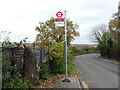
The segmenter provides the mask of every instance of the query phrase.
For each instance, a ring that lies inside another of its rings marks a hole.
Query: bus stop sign
[[[60,18],[63,16],[62,12],[57,12],[56,15],[59,19]]]

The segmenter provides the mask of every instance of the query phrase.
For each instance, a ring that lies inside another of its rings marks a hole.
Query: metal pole
[[[0,90],[2,90],[2,61],[3,63],[2,58],[3,60],[2,56],[3,54],[2,49],[3,47],[1,42],[0,44]]]
[[[66,57],[65,55],[66,65],[66,80],[68,77],[68,73],[67,60],[67,32],[66,27],[67,27],[66,23],[67,25],[66,20],[66,10],[65,12],[65,45],[66,49],[65,47],[66,51],[65,49]]]
[[[120,0],[118,3],[118,16],[117,14],[118,18],[118,45],[120,45],[120,35],[119,37],[120,33]],[[120,90],[120,72],[118,72],[118,85],[118,89]],[[118,71],[120,70],[120,62],[118,66]],[[118,58],[119,60],[119,56],[118,54]],[[119,55],[119,50],[118,53]]]
[[[68,71],[67,58],[67,24],[66,15],[66,11],[64,12],[65,18],[65,26],[64,24],[65,30],[65,53],[64,51],[65,55],[66,67],[66,78],[62,81],[65,82],[70,82],[70,80],[68,78]]]
[[[119,23],[120,19],[120,0],[118,3],[118,16],[117,14],[118,18],[118,30],[120,33],[120,21]]]

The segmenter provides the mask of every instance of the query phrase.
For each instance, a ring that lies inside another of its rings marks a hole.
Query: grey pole
[[[2,90],[2,47],[3,49],[2,43],[0,43],[0,90]]]
[[[118,21],[120,20],[120,0],[118,3],[118,16],[117,14],[118,17]],[[120,31],[120,22],[118,22],[118,28],[119,33]]]
[[[118,3],[118,15],[117,13],[118,21],[118,29],[117,27],[118,33],[118,44],[120,44],[120,35],[119,37],[120,33],[120,0]]]
[[[65,26],[64,24],[65,30],[65,40],[64,44],[65,42],[64,47],[65,50],[64,51],[65,57],[64,57],[66,64],[66,78],[62,81],[65,82],[70,82],[70,80],[68,78],[68,67],[67,63],[68,65],[67,60],[67,24],[66,15],[66,11],[64,12],[65,18]]]
[[[118,3],[118,16],[117,14],[118,18],[118,22],[119,20],[118,25],[118,44],[120,44],[120,35],[119,37],[120,33],[119,35],[120,31],[120,0]],[[118,89],[120,90],[120,72],[118,72]],[[118,66],[118,70],[120,70],[120,63]],[[119,50],[118,53],[119,54]],[[118,56],[119,59],[119,55]]]

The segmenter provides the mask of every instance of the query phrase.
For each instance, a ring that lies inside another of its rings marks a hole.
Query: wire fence
[[[36,66],[40,66],[46,62],[48,61],[48,56],[45,51],[45,50],[41,48],[39,49],[31,49],[31,48],[27,46],[23,46],[26,48],[22,48],[18,46],[20,45],[9,45],[7,46],[2,46],[0,49],[2,65],[1,65],[2,67],[0,68],[2,73],[1,77],[2,75],[2,79],[3,78],[7,77],[8,75],[11,76],[15,75],[18,71],[19,72],[23,75],[25,75],[27,73],[29,81],[34,85],[35,85],[36,79],[36,77],[40,77],[39,73],[37,72],[36,71]]]
[[[24,54],[24,50],[20,48],[16,45],[12,46],[2,46],[2,71],[3,77],[7,75],[12,75],[19,71],[23,68]]]

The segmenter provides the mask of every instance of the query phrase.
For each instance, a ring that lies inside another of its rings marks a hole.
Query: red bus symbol
[[[59,18],[63,16],[62,12],[57,12],[56,16]]]

